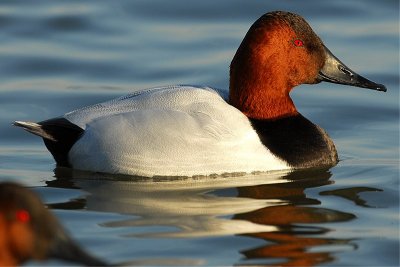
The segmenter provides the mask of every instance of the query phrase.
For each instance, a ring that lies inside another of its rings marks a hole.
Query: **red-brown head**
[[[30,260],[44,260],[51,257],[66,260],[78,262],[86,265],[97,266],[102,266],[106,265],[104,262],[92,257],[85,252],[72,241],[57,220],[43,204],[39,198],[35,193],[20,185],[10,182],[0,182],[0,266],[15,266],[20,265]]]
[[[307,22],[301,16],[288,12],[276,11],[265,14],[253,24],[246,35],[232,60],[230,72],[230,103],[239,109],[250,118],[259,119],[275,119],[294,115],[298,113],[289,95],[290,91],[297,85],[318,83],[322,80],[385,91],[384,86],[369,81],[353,72],[330,53],[321,40],[314,32]]]

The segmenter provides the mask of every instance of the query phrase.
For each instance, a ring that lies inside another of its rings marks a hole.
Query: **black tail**
[[[22,127],[22,128],[31,133],[42,137],[47,148],[51,153],[56,161],[57,165],[61,166],[70,167],[70,164],[68,160],[68,153],[77,140],[80,138],[84,131],[83,129],[64,118],[56,118],[36,123],[32,122],[26,122],[18,121],[14,122],[14,126]]]

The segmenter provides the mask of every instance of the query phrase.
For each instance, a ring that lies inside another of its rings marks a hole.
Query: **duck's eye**
[[[16,219],[21,222],[25,222],[24,223],[29,221],[30,219],[30,215],[28,211],[24,210],[19,210],[17,211],[16,212]]]
[[[304,45],[303,41],[299,39],[295,39],[294,38],[293,43],[296,47],[303,47]]]

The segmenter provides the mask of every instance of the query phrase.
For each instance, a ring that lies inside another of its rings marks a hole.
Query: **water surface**
[[[93,254],[112,263],[128,262],[139,265],[209,265],[366,266],[399,266],[399,5],[398,1],[282,1],[200,1],[196,2],[178,1],[45,1],[1,1],[0,6],[0,180],[18,181],[38,192],[77,241]],[[57,116],[76,108],[95,103],[148,87],[173,84],[200,84],[228,90],[230,61],[250,25],[265,12],[278,9],[296,12],[304,16],[334,54],[355,71],[388,87],[387,93],[324,83],[312,86],[304,85],[293,91],[292,96],[300,112],[312,121],[326,129],[336,144],[340,157],[340,164],[330,169],[301,171],[292,173],[263,174],[238,177],[218,177],[203,179],[144,179],[137,177],[101,175],[55,168],[54,161],[38,138],[10,125],[15,120],[29,120],[38,121]],[[49,265],[66,263],[50,260]]]

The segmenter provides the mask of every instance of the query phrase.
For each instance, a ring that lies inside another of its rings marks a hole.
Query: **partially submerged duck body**
[[[278,11],[265,14],[253,24],[239,47],[231,64],[229,100],[225,100],[215,91],[208,87],[172,86],[149,89],[106,102],[84,108],[68,113],[61,117],[37,123],[18,121],[14,124],[42,137],[58,165],[89,171],[148,176],[188,176],[233,173],[243,173],[336,165],[338,158],[333,142],[323,130],[299,114],[288,93],[297,85],[325,81],[385,91],[385,86],[370,81],[358,75],[343,64],[329,51],[303,18],[291,13]]]

